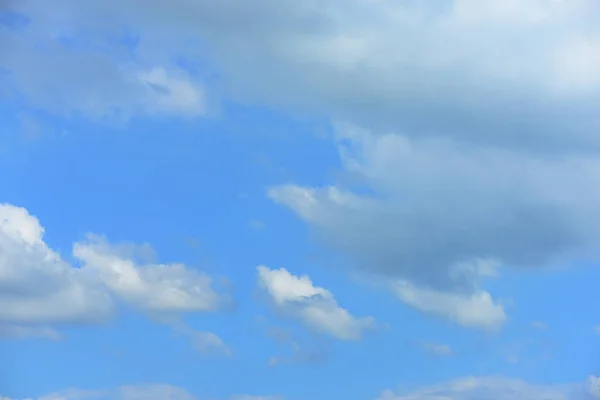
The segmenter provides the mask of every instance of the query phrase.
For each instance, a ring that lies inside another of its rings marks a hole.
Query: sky
[[[0,0],[0,400],[600,400],[600,227],[600,3],[596,0],[187,0],[53,0]]]

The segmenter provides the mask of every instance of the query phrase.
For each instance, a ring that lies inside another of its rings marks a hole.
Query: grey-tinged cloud
[[[592,400],[600,398],[596,383],[597,378],[591,375],[585,383],[576,383],[560,385],[552,385],[532,384],[520,380],[503,377],[469,377],[407,391],[384,391],[377,400],[477,400],[483,399],[506,400],[538,400],[542,399],[549,400]]]
[[[596,133],[600,123],[596,110],[599,104],[600,72],[600,5],[594,0],[546,1],[449,0],[400,2],[389,0],[366,1],[358,0],[295,1],[261,0],[248,4],[241,0],[169,1],[109,0],[98,3],[61,0],[54,2],[52,13],[42,1],[25,2],[17,7],[32,20],[28,28],[33,39],[11,45],[8,55],[34,51],[29,42],[49,35],[84,38],[94,46],[82,46],[86,51],[51,49],[43,57],[50,63],[30,63],[42,57],[36,52],[29,61],[7,66],[19,78],[17,85],[33,99],[41,98],[40,90],[48,84],[66,87],[64,101],[91,74],[71,76],[51,64],[58,63],[76,71],[107,66],[92,84],[91,95],[102,83],[119,81],[113,64],[124,65],[129,59],[142,60],[148,65],[160,65],[181,55],[213,65],[226,92],[240,100],[355,122],[376,130],[395,130],[413,137],[444,135],[462,141],[534,149],[597,151],[600,143]],[[125,27],[139,38],[133,57],[123,49],[115,59],[101,60],[107,46],[113,45]]]
[[[191,118],[205,115],[208,109],[204,85],[179,66],[169,63],[142,63],[131,56],[126,46],[113,37],[89,38],[82,32],[80,39],[70,35],[70,28],[53,26],[48,22],[34,18],[22,26],[10,29],[0,24],[0,45],[3,50],[0,55],[0,82],[4,90],[3,97],[17,96],[28,100],[30,106],[48,111],[61,116],[82,116],[97,121],[120,123],[133,117],[168,116]]]
[[[275,309],[281,313],[297,320],[312,330],[342,340],[359,340],[367,330],[374,329],[375,323],[373,317],[355,317],[347,310],[339,306],[331,292],[321,287],[315,286],[308,276],[294,276],[284,268],[276,269],[270,269],[265,266],[257,267],[259,285],[268,295]]]
[[[600,163],[596,157],[584,155],[552,156],[513,151],[491,146],[460,145],[447,138],[412,139],[400,133],[377,135],[355,126],[341,125],[337,127],[336,140],[346,177],[326,187],[307,187],[291,184],[274,187],[268,193],[274,201],[291,209],[312,228],[322,243],[349,256],[362,271],[382,277],[382,283],[404,302],[425,312],[440,315],[467,326],[494,327],[502,325],[506,318],[502,304],[484,289],[485,281],[496,276],[499,268],[535,268],[567,265],[583,261],[597,261],[600,257],[600,231],[594,221],[600,209],[600,191],[594,189],[600,181]]]
[[[32,216],[26,209],[8,204],[0,204],[0,336],[7,338],[22,337],[32,337],[58,339],[60,335],[53,329],[58,326],[74,324],[97,324],[109,320],[116,311],[116,302],[119,301],[135,310],[154,318],[173,318],[183,313],[213,311],[230,301],[225,294],[216,291],[209,276],[180,264],[139,264],[128,252],[148,253],[147,247],[112,245],[100,237],[91,235],[88,239],[74,244],[73,254],[81,263],[81,267],[75,267],[67,262],[43,241],[44,229],[36,217]]]

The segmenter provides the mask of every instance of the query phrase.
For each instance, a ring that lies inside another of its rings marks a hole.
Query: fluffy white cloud
[[[84,268],[74,268],[63,260],[57,253],[49,248],[43,240],[44,230],[36,218],[30,215],[26,209],[6,204],[0,204],[0,323],[4,330],[27,332],[31,323],[37,326],[55,323],[87,323],[103,321],[112,314],[112,300],[110,294],[100,285],[92,272]]]
[[[138,265],[131,259],[125,258],[118,249],[97,236],[90,235],[88,241],[75,243],[73,249],[73,255],[83,263],[83,268],[93,272],[98,279],[116,296],[126,303],[142,311],[152,314],[160,315],[175,312],[194,312],[214,310],[220,306],[223,299],[212,287],[212,280],[209,276],[180,264],[160,264]]]
[[[340,307],[330,291],[314,285],[308,276],[294,276],[284,268],[278,269],[270,269],[264,266],[257,267],[259,284],[269,295],[276,310],[297,319],[310,328],[316,331],[327,334],[341,340],[359,340],[365,331],[374,327],[375,322],[372,317],[366,317],[356,318],[345,309]]]
[[[114,311],[114,302],[118,300],[152,316],[165,317],[176,315],[183,312],[194,312],[215,310],[227,299],[212,288],[209,276],[179,264],[159,264],[139,265],[125,254],[124,247],[111,245],[97,236],[90,236],[87,241],[75,243],[72,254],[81,261],[81,267],[74,267],[61,258],[59,254],[48,247],[43,239],[44,229],[36,218],[28,213],[26,209],[7,204],[0,204],[0,337],[36,336],[57,339],[59,334],[49,326],[61,324],[90,323],[99,323],[111,317]]]
[[[377,400],[476,400],[483,399],[506,400],[537,400],[541,399],[554,400],[591,400],[600,398],[592,383],[598,379],[591,376],[586,384],[579,383],[560,385],[540,385],[532,384],[519,380],[500,377],[493,377],[483,378],[469,377],[410,391],[400,392],[384,391]]]

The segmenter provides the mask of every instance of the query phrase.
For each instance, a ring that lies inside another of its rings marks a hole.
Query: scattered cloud
[[[106,0],[101,6],[87,2],[59,0],[50,14],[40,2],[13,3],[14,12],[25,14],[29,22],[17,28],[5,29],[0,67],[10,73],[3,75],[6,85],[36,106],[64,114],[77,113],[100,119],[107,115],[167,115],[194,116],[206,113],[206,87],[200,83],[203,75],[172,61],[183,56],[198,69],[218,67],[222,88],[230,98],[246,103],[275,105],[279,108],[354,123],[337,127],[337,141],[347,177],[369,190],[359,192],[337,182],[329,187],[280,186],[271,190],[271,198],[290,207],[316,229],[327,244],[350,255],[358,266],[402,283],[393,289],[401,300],[425,312],[440,315],[463,325],[488,329],[499,327],[506,319],[504,308],[481,282],[494,276],[482,268],[462,266],[483,263],[532,268],[598,259],[600,230],[591,223],[598,210],[600,193],[593,190],[600,175],[600,163],[592,153],[600,151],[597,129],[600,125],[595,105],[600,99],[600,29],[594,18],[600,7],[595,0],[555,1],[524,0],[517,8],[513,2],[462,0],[451,2],[346,1],[308,2],[264,0],[251,7],[239,0],[216,5],[212,0],[156,2]],[[138,38],[134,45],[107,38],[122,37],[124,27]],[[454,306],[439,305],[444,299]]]
[[[75,243],[73,247],[73,256],[82,263],[79,267],[72,266],[43,241],[44,229],[36,218],[25,209],[8,204],[0,204],[0,308],[0,334],[4,337],[44,337],[54,339],[58,338],[53,326],[69,324],[92,324],[101,323],[111,318],[116,310],[116,300],[150,316],[161,318],[174,317],[181,313],[216,310],[228,300],[226,296],[214,291],[209,276],[180,264],[154,264],[140,265],[127,253],[133,251],[143,255],[148,253],[147,248],[130,245],[112,245],[99,236],[90,235],[87,240]]]
[[[273,305],[277,311],[289,316],[295,318],[311,329],[341,340],[357,340],[361,338],[364,332],[374,327],[376,321],[371,317],[363,317],[359,318],[352,316],[346,309],[339,307],[333,296],[328,290],[314,285],[308,276],[294,276],[284,268],[276,269],[270,269],[265,266],[257,266],[259,286],[269,295]]]
[[[377,400],[439,400],[443,399],[454,400],[474,400],[479,399],[510,400],[516,399],[523,400],[537,400],[541,399],[556,400],[590,400],[598,398],[597,384],[598,378],[591,376],[586,383],[577,383],[561,385],[542,385],[532,384],[519,380],[502,377],[469,377],[408,391],[395,392],[391,391],[384,391]]]

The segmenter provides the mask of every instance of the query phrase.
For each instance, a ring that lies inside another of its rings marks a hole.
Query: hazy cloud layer
[[[600,43],[599,4],[594,0],[533,0],[515,1],[477,0],[396,2],[391,0],[365,1],[361,0],[293,1],[260,0],[250,5],[242,1],[176,0],[169,2],[131,0],[96,3],[62,0],[54,2],[51,13],[44,1],[34,0],[14,5],[29,17],[26,35],[19,34],[19,40],[11,40],[2,63],[13,73],[17,86],[37,102],[53,93],[42,93],[50,84],[63,88],[65,106],[81,107],[83,81],[94,84],[85,90],[92,101],[119,98],[119,94],[140,92],[123,85],[122,69],[133,59],[146,68],[161,66],[177,68],[169,62],[182,55],[192,60],[209,60],[209,73],[218,72],[221,87],[236,98],[348,120],[373,128],[399,130],[412,137],[422,135],[448,135],[462,141],[503,145],[519,148],[560,150],[566,147],[582,150],[598,149],[596,108],[600,99]],[[50,41],[47,54],[36,53],[32,44],[42,39]],[[81,43],[92,43],[91,51],[75,51]],[[134,39],[123,40],[123,27],[134,33]],[[59,39],[65,37],[73,41],[68,47]],[[36,58],[57,64],[35,63]]]

